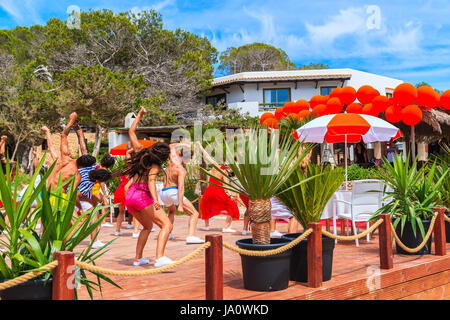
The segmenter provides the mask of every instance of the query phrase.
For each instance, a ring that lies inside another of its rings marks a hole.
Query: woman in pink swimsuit
[[[129,130],[130,141],[134,150],[127,162],[128,169],[123,173],[130,179],[125,188],[125,204],[129,213],[140,222],[144,229],[141,231],[137,241],[136,256],[133,264],[137,266],[144,264],[148,264],[149,260],[143,258],[143,251],[154,223],[158,225],[161,229],[157,241],[155,267],[160,267],[175,262],[164,255],[165,248],[169,235],[172,230],[172,225],[166,214],[158,202],[156,187],[156,178],[161,169],[161,165],[168,159],[170,152],[170,148],[168,144],[158,142],[148,148],[144,148],[139,142],[135,133],[138,124],[141,118],[147,111],[142,107]]]

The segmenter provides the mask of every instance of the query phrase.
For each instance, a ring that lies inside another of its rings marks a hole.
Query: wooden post
[[[75,285],[74,283],[75,279],[74,276],[75,272],[74,253],[72,252],[62,251],[64,252],[54,252],[54,260],[58,260],[58,265],[53,271],[52,300],[74,300],[74,289]]]
[[[205,240],[211,243],[210,247],[206,249],[205,258],[205,282],[206,300],[223,300],[223,258],[222,235],[214,234],[212,235],[206,235]]]
[[[331,231],[330,224],[330,219],[326,219],[326,231],[330,232]]]
[[[435,255],[441,256],[445,256],[446,254],[446,237],[445,224],[444,215],[445,209],[443,208],[438,208],[437,210],[436,208],[437,216],[435,222],[434,233]]]
[[[390,221],[390,214],[381,214],[379,217],[383,219],[383,223],[378,227],[379,233],[379,241],[380,263],[380,269],[392,269],[393,267],[392,239],[392,233]]]
[[[346,220],[344,219],[340,219],[340,223],[341,233],[342,236],[345,236],[345,224]]]
[[[316,223],[308,223],[308,229],[312,227],[313,231],[308,237],[307,244],[308,280],[308,286],[314,288],[319,288],[322,284],[322,235],[321,231],[322,229],[322,225],[320,222]]]

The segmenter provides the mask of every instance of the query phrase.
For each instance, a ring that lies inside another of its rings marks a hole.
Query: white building
[[[326,95],[330,93],[333,88],[351,86],[357,90],[364,85],[370,85],[379,91],[381,95],[392,96],[394,88],[404,81],[351,69],[323,69],[321,70],[264,71],[260,72],[246,72],[213,79],[213,90],[205,99],[206,104],[216,105],[220,102],[225,103],[230,108],[237,108],[244,112],[249,112],[251,116],[258,116],[267,111],[272,112],[278,107],[282,106],[289,101],[296,101],[300,99],[305,99],[309,101],[312,96],[319,94]]]

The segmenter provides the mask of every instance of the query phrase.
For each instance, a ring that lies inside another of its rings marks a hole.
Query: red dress
[[[240,216],[240,213],[237,204],[226,194],[224,189],[219,186],[223,186],[221,182],[211,177],[210,178],[210,182],[216,184],[218,186],[210,184],[205,191],[202,197],[202,200],[200,204],[201,216],[203,220],[209,219],[217,215],[223,214],[231,216],[233,219],[238,220]]]
[[[124,176],[121,176],[120,179],[121,179],[121,183],[120,184],[114,193],[114,204],[119,204],[124,207],[125,207],[125,189],[124,189],[126,185],[129,181],[129,179]]]

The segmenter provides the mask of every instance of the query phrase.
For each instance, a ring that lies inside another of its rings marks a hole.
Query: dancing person
[[[108,190],[106,187],[105,182],[101,182],[103,183],[96,183],[93,188],[92,190],[92,194],[94,195],[98,195],[101,199],[102,205],[106,207],[110,204],[109,203],[110,198]],[[105,154],[100,162],[100,165],[95,169],[104,169],[110,171],[113,167],[115,163],[115,158],[111,155],[110,154]],[[104,227],[113,227],[113,225],[107,222],[106,222],[100,226]],[[101,212],[105,215],[107,208],[103,208]]]
[[[220,168],[222,171],[226,172],[224,165],[220,166],[204,149],[200,142],[197,140],[197,144],[201,151],[204,157],[209,163],[213,164],[213,168],[211,170],[211,175],[217,178],[210,177],[209,181],[209,185],[203,194],[201,204],[200,202],[201,217],[205,222],[205,227],[200,228],[206,231],[210,230],[209,225],[209,219],[217,215],[223,214],[227,215],[226,221],[224,227],[222,228],[222,232],[229,233],[237,232],[231,226],[233,220],[239,220],[240,214],[236,201],[233,201],[230,195],[228,195],[224,189],[219,186],[223,185],[221,181],[228,183],[228,177],[214,167]],[[237,196],[233,196],[237,199]]]
[[[186,238],[186,244],[197,244],[204,243],[204,241],[194,235],[199,216],[198,212],[193,205],[184,195],[184,185],[187,172],[183,165],[184,163],[182,158],[176,149],[177,147],[184,146],[190,148],[188,144],[176,143],[174,144],[170,144],[170,151],[169,160],[164,178],[164,187],[159,194],[160,200],[163,205],[167,207],[169,213],[168,217],[173,226],[176,210],[180,213],[186,212],[190,217],[188,224],[188,234]]]
[[[161,172],[163,163],[168,159],[170,152],[170,148],[168,144],[159,142],[148,148],[144,148],[138,140],[136,134],[136,129],[141,118],[146,112],[146,108],[142,107],[129,130],[129,135],[131,144],[134,151],[127,162],[128,166],[124,174],[130,179],[125,188],[125,204],[128,211],[139,221],[143,228],[140,233],[137,241],[135,258],[133,264],[137,266],[150,263],[148,259],[143,258],[143,251],[154,223],[160,227],[156,249],[156,258],[155,267],[159,267],[172,264],[174,261],[164,255],[166,244],[173,227],[169,219],[159,203],[156,188],[156,181],[157,175]]]
[[[296,233],[298,228],[298,223],[296,219],[291,212],[277,197],[273,197],[270,199],[271,203],[271,229],[270,236],[274,238],[279,238],[283,236],[283,233],[279,232],[276,228],[276,223],[277,219],[281,220],[288,221],[288,233]]]

